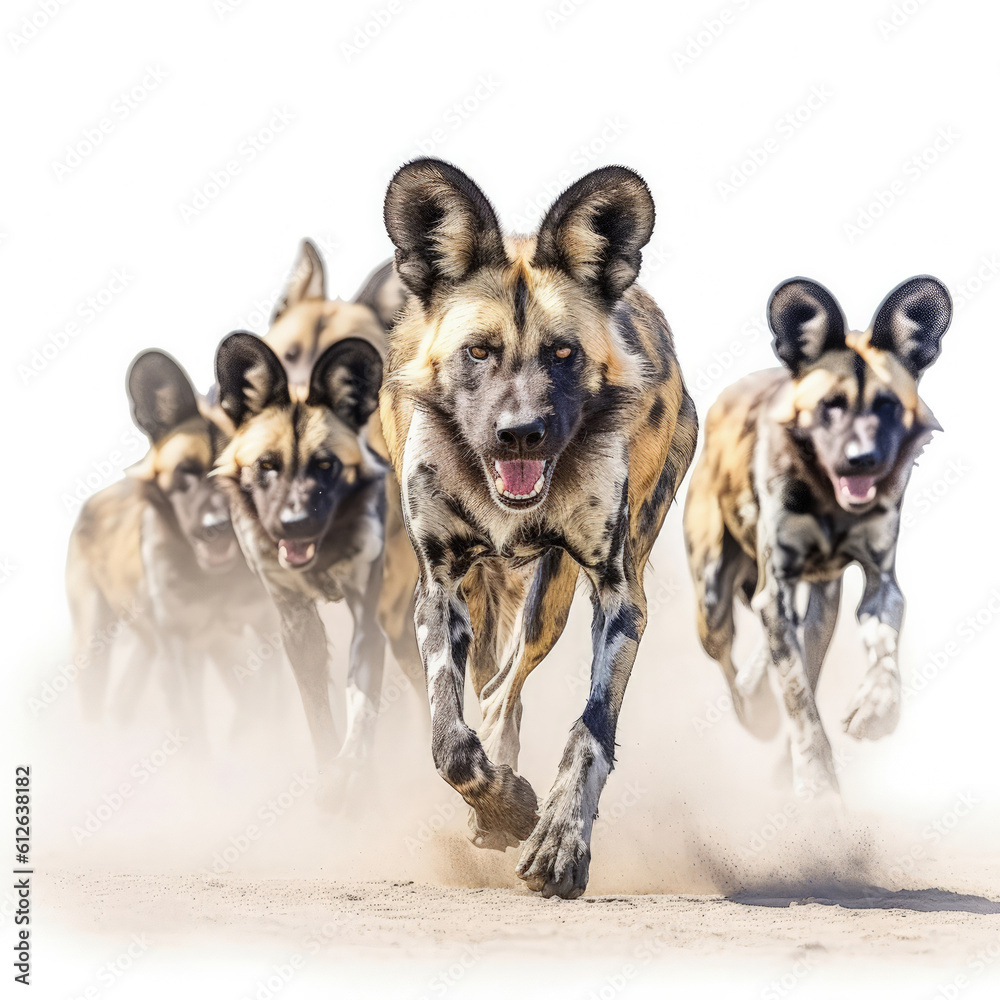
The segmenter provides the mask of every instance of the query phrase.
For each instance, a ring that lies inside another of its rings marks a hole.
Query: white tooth
[[[315,554],[315,543],[310,543],[306,551],[306,561],[311,560]]]
[[[503,481],[500,477],[495,480],[495,485],[498,492],[504,493],[504,486]]]
[[[499,460],[495,460],[494,465],[495,469],[499,474],[502,471],[500,465]]]
[[[540,475],[533,488],[533,492],[537,492],[541,490],[544,484],[544,474]]]

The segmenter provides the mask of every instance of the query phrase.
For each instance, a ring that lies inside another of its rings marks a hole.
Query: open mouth
[[[234,535],[230,533],[228,537],[217,538],[209,540],[205,539],[199,539],[194,542],[195,555],[202,569],[211,572],[226,569],[234,560],[238,553],[238,544]]]
[[[278,546],[278,557],[279,563],[283,568],[299,570],[306,568],[315,560],[317,545],[315,540],[280,539]]]
[[[498,496],[507,506],[520,507],[532,506],[540,501],[546,489],[550,463],[546,460],[532,460],[522,459],[504,460],[496,459],[493,466],[494,476],[494,485]]]
[[[860,506],[868,503],[874,499],[877,491],[875,476],[838,476],[834,483],[838,500],[844,507]]]

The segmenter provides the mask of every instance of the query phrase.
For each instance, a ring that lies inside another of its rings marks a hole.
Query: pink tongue
[[[292,565],[298,565],[309,561],[313,554],[310,550],[312,545],[311,541],[293,540],[282,539],[280,543],[284,550],[286,561]]]
[[[867,499],[872,488],[875,482],[875,478],[870,476],[850,476],[848,477],[840,477],[839,482],[842,490],[848,493],[853,499]]]
[[[539,477],[544,473],[544,461],[524,460],[513,460],[511,461],[498,461],[497,465],[505,490],[515,495],[526,495],[531,493]]]

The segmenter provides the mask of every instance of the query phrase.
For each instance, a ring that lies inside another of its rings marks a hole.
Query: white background
[[[43,731],[26,702],[67,658],[69,631],[60,576],[78,479],[105,485],[142,454],[131,431],[123,389],[125,366],[144,347],[159,346],[179,357],[201,389],[208,388],[217,341],[234,327],[262,332],[302,236],[313,236],[327,261],[330,292],[347,296],[392,249],[380,220],[385,186],[399,164],[423,152],[455,162],[483,186],[508,229],[531,229],[560,190],[589,170],[611,162],[631,166],[647,178],[657,205],[657,224],[639,281],[658,299],[674,329],[682,366],[702,414],[719,389],[745,372],[774,364],[762,315],[771,288],[796,273],[821,281],[838,297],[853,327],[864,329],[881,297],[910,274],[933,273],[953,290],[957,309],[939,361],[922,382],[922,393],[943,426],[913,475],[898,571],[909,606],[903,644],[904,676],[929,682],[906,704],[899,732],[880,746],[859,748],[833,737],[855,756],[842,779],[850,805],[923,824],[967,791],[982,804],[961,838],[993,830],[998,791],[996,722],[999,589],[995,512],[1000,223],[997,184],[998,10],[986,0],[812,3],[772,0],[662,4],[595,0],[477,5],[446,0],[292,2],[185,0],[167,5],[72,0],[45,22],[42,5],[11,0],[0,15],[0,87],[4,143],[0,166],[0,259],[4,340],[0,399],[5,427],[0,596],[7,649],[3,681],[14,757],[33,752]],[[666,799],[686,789],[688,808],[708,822],[719,799],[768,783],[776,748],[760,749],[729,720],[703,735],[693,723],[724,692],[720,675],[695,644],[693,610],[677,511],[666,520],[650,587],[676,586],[668,611],[652,621],[622,717],[620,771],[654,775]],[[542,789],[553,773],[562,734],[583,703],[558,670],[576,659],[564,653],[526,692],[525,768]],[[848,606],[820,700],[831,733],[864,665]],[[86,301],[110,285],[118,271],[128,282],[92,310]],[[951,641],[957,651],[936,673],[929,658]],[[588,625],[582,616],[566,646],[583,650]],[[613,892],[613,868],[602,875],[595,845],[595,878]],[[549,704],[556,724],[531,734]]]

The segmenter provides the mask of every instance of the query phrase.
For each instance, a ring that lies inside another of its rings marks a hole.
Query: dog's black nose
[[[540,417],[528,422],[520,423],[498,424],[496,431],[497,441],[506,448],[513,450],[528,451],[535,449],[541,444],[545,437],[547,428],[544,420]]]
[[[308,510],[302,509],[295,509],[287,507],[280,512],[279,520],[283,538],[309,538],[315,534],[315,526]]]
[[[878,466],[879,462],[877,453],[874,451],[868,451],[848,456],[848,464],[851,471],[861,473],[872,470]]]

